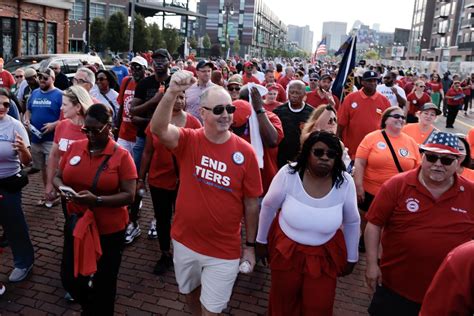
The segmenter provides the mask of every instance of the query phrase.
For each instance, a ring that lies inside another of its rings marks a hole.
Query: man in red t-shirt
[[[186,67],[185,65],[184,70],[192,72],[195,77],[197,77],[197,72],[196,67],[193,66],[193,61],[190,59],[188,59],[186,63]]]
[[[421,167],[395,176],[383,184],[375,198],[366,216],[368,223],[364,234],[367,257],[366,280],[370,288],[375,291],[369,311],[370,315],[418,315],[425,294],[438,268],[448,253],[457,246],[474,238],[474,183],[457,176],[456,172],[464,158],[458,148],[458,140],[454,134],[438,132],[431,135],[426,144],[419,146],[423,152]],[[379,266],[378,262],[380,240],[383,250]]]
[[[270,84],[274,84],[277,89],[278,93],[276,100],[278,102],[283,103],[287,102],[287,97],[285,89],[280,84],[276,83],[273,70],[267,69],[265,72],[265,81],[261,85],[266,86]]]
[[[340,104],[339,98],[331,93],[330,89],[332,81],[330,74],[325,74],[320,78],[318,86],[315,90],[310,92],[306,94],[306,103],[310,105],[315,108],[322,104],[332,105],[338,111]],[[318,74],[312,74],[314,79],[314,75]],[[310,78],[311,81],[311,75]]]
[[[255,66],[252,62],[249,61],[244,64],[243,84],[245,85],[248,83],[252,82],[257,84],[261,84],[261,83],[253,74],[253,70]]]
[[[226,307],[232,293],[232,288],[239,271],[239,262],[245,263],[245,271],[251,272],[255,264],[255,243],[259,209],[258,198],[263,192],[257,158],[251,145],[229,131],[235,109],[231,102],[231,97],[223,87],[213,86],[207,89],[200,98],[200,112],[205,127],[197,130],[176,127],[170,123],[171,111],[178,93],[192,86],[197,81],[189,71],[178,71],[172,76],[170,84],[154,113],[150,125],[151,131],[158,136],[162,144],[173,152],[180,167],[180,187],[178,193],[174,220],[172,225],[171,236],[173,240],[175,275],[181,293],[185,294],[192,314],[196,315],[222,312]],[[246,242],[241,252],[241,217],[245,217]]]
[[[0,88],[6,88],[8,91],[11,87],[11,86],[15,84],[15,82],[14,78],[11,73],[6,70],[3,69],[4,63],[4,62],[3,58],[0,58]]]
[[[381,117],[383,112],[391,105],[387,98],[376,91],[378,74],[373,71],[367,71],[363,74],[362,81],[362,89],[356,92],[351,93],[345,98],[338,111],[338,128],[337,135],[342,138],[344,145],[348,148],[351,159],[354,160],[357,148],[364,137],[369,133],[380,128]]]
[[[465,94],[461,86],[461,83],[459,79],[453,81],[453,85],[447,92],[445,96],[447,104],[447,109],[448,111],[446,121],[446,128],[454,128],[453,124],[455,122],[458,112],[462,107],[464,103]]]
[[[294,80],[295,71],[293,67],[292,66],[288,66],[285,70],[285,75],[279,78],[278,83],[279,84],[286,90],[288,85],[290,81]]]

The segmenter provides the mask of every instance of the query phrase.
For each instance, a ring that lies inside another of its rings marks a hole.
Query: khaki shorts
[[[173,257],[176,279],[179,287],[179,291],[183,294],[189,294],[201,285],[201,291],[200,302],[209,312],[216,313],[220,313],[226,308],[231,296],[233,287],[239,271],[239,259],[229,260],[202,255],[188,248],[175,240],[172,240],[173,244]]]
[[[53,143],[52,141],[45,141],[47,142],[37,143],[32,143],[31,146],[31,152],[32,156],[33,168],[40,170],[43,170],[45,167],[49,158],[49,156]]]

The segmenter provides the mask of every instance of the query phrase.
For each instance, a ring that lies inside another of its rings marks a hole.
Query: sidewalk
[[[59,206],[51,209],[35,207],[36,202],[42,197],[43,191],[39,181],[39,174],[30,176],[30,183],[23,192],[23,205],[35,251],[35,265],[28,279],[17,284],[9,284],[7,280],[12,267],[11,251],[8,247],[0,257],[0,280],[6,284],[7,292],[0,300],[0,315],[80,315],[80,306],[76,304],[67,304],[63,298],[65,293],[61,285],[59,271],[62,248],[62,234],[63,216]],[[151,273],[159,255],[159,245],[157,240],[147,240],[146,236],[152,213],[151,202],[148,197],[144,202],[140,222],[142,234],[133,244],[125,249],[118,280],[118,292],[115,311],[117,315],[189,315],[185,305],[184,296],[179,294],[173,272],[168,272],[162,278]],[[265,315],[268,302],[268,294],[271,280],[269,270],[260,266],[251,276],[240,275],[235,285],[231,301],[225,314],[236,315]],[[367,315],[366,309],[370,301],[370,294],[364,283],[365,258],[362,257],[353,274],[339,280],[334,311],[334,315],[340,316],[351,315]]]

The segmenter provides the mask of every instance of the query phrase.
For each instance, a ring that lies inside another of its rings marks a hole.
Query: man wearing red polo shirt
[[[447,104],[447,111],[446,128],[454,128],[453,125],[456,119],[458,112],[462,107],[464,103],[464,99],[465,95],[461,86],[461,83],[459,79],[453,81],[453,85],[448,91],[445,96]]]
[[[425,145],[419,146],[423,151],[422,163],[418,168],[398,175],[385,182],[376,196],[366,216],[368,222],[365,232],[365,242],[367,257],[366,280],[370,288],[375,291],[369,310],[369,315],[392,315],[417,316],[426,292],[436,272],[443,260],[450,251],[459,245],[473,239],[474,233],[474,183],[457,176],[456,171],[464,158],[458,148],[458,140],[454,134],[438,132],[432,134]],[[380,240],[383,250],[379,266],[378,261]]]
[[[243,84],[245,85],[248,83],[252,82],[257,84],[261,84],[261,83],[253,74],[253,70],[255,66],[252,62],[249,61],[244,64]]]
[[[306,102],[313,107],[316,108],[320,105],[323,104],[331,105],[333,107],[337,110],[339,109],[340,103],[339,99],[334,95],[330,91],[332,80],[331,76],[328,74],[323,74],[320,79],[318,87],[313,91],[307,93],[307,97]],[[310,80],[312,80],[317,74],[310,75]]]
[[[384,110],[391,106],[388,99],[376,91],[378,75],[375,71],[367,71],[363,74],[362,81],[362,89],[356,92],[351,93],[345,98],[338,111],[338,129],[337,134],[342,140],[348,149],[351,159],[354,160],[357,148],[364,137],[369,133],[380,128],[381,116]]]

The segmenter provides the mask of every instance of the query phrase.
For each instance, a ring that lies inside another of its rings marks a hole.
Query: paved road
[[[39,174],[34,174],[23,195],[24,209],[35,249],[35,265],[28,279],[18,284],[7,284],[7,292],[0,300],[0,315],[79,315],[79,308],[77,304],[67,304],[63,298],[64,294],[59,277],[59,267],[62,249],[62,233],[63,217],[59,207],[48,209],[34,206],[37,200],[41,197],[42,189],[39,183]],[[160,278],[151,273],[159,254],[159,245],[157,240],[146,240],[146,231],[152,215],[150,199],[146,198],[140,223],[144,231],[139,239],[125,250],[119,276],[116,315],[188,315],[184,297],[178,293],[177,285],[172,270]],[[234,289],[232,299],[225,314],[236,315],[265,315],[270,284],[270,276],[267,268],[260,267],[250,276],[240,275]],[[363,272],[366,258],[362,257],[353,274],[339,280],[334,314],[340,316],[351,315],[365,315],[370,296],[364,284]],[[6,283],[12,267],[11,253],[9,247],[0,257],[0,280]]]
[[[455,133],[461,133],[466,135],[470,129],[474,127],[474,111],[470,113],[466,116],[463,111],[459,111],[458,115],[454,124],[455,129],[447,129],[445,128],[446,122],[446,118],[442,116],[438,117],[438,118],[435,124],[437,128],[443,131],[445,131]]]

